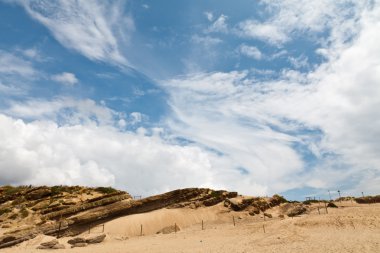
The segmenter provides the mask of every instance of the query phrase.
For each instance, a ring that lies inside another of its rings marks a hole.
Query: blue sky
[[[184,187],[201,187],[222,188],[252,195],[268,195],[280,193],[291,199],[302,199],[306,196],[327,196],[327,189],[334,194],[338,189],[347,195],[374,194],[380,191],[380,113],[380,70],[378,38],[380,3],[370,0],[310,1],[220,1],[18,1],[1,0],[0,8],[0,184],[66,184],[109,185],[140,195],[147,195]]]

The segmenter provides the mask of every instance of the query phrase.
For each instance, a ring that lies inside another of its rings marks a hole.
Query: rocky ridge
[[[64,186],[44,187],[22,187],[16,188],[0,187],[0,225],[3,229],[0,235],[0,248],[12,246],[35,237],[40,234],[51,235],[59,238],[65,236],[74,236],[82,233],[92,227],[121,216],[147,212],[164,208],[192,208],[207,207],[222,203],[227,210],[238,211],[247,211],[250,215],[254,215],[287,201],[280,196],[275,195],[271,198],[249,197],[238,196],[237,192],[219,191],[203,188],[191,188],[181,189],[137,200],[132,198],[128,193],[110,188],[91,188],[75,186],[71,187]]]

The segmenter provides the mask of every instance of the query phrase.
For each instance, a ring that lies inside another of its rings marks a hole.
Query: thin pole
[[[105,224],[103,224],[103,228],[102,232],[104,232],[104,228]]]
[[[235,220],[233,215],[233,224],[235,227]]]
[[[62,223],[60,220],[59,224],[57,238],[61,237],[60,236],[61,224]]]
[[[266,233],[265,229],[265,225],[263,223],[263,229],[264,233]]]
[[[339,197],[340,203],[341,201],[341,197],[340,190],[338,190]]]
[[[326,202],[324,203],[325,205],[326,214],[328,214],[328,211]]]
[[[202,219],[202,230],[204,230],[204,223]]]
[[[143,232],[143,225],[141,223],[140,228],[140,236],[142,236]]]

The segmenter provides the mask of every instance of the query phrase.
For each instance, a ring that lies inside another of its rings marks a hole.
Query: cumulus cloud
[[[113,1],[109,3],[101,1],[38,1],[28,0],[30,1],[20,1],[30,16],[48,28],[56,39],[64,46],[80,53],[91,60],[96,60],[124,66],[129,64],[127,60],[120,49],[121,44],[129,41],[130,34],[134,29],[134,24],[133,19],[124,12],[124,5],[123,1]]]
[[[109,185],[128,190],[132,193],[145,195],[157,193],[181,187],[200,185],[210,185],[212,181],[212,171],[210,171],[209,156],[196,147],[185,147],[167,143],[157,136],[151,136],[130,132],[121,132],[114,128],[85,125],[71,125],[59,126],[51,121],[39,121],[27,122],[0,114],[0,135],[1,139],[0,148],[0,171],[1,175],[0,184],[40,184],[55,185],[59,184],[80,185]]]
[[[239,50],[240,53],[245,56],[251,58],[258,60],[262,59],[263,55],[261,51],[256,47],[252,46],[249,46],[245,44],[241,44],[243,45],[240,45]]]
[[[54,75],[50,78],[53,80],[62,84],[71,86],[76,84],[77,82],[78,84],[78,80],[75,75],[75,74],[67,72],[62,72],[64,73]]]

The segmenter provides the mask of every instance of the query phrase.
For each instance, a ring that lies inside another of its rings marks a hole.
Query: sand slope
[[[313,210],[310,214],[299,217],[281,219],[276,215],[272,218],[264,221],[262,215],[251,217],[241,212],[223,212],[220,206],[209,208],[187,209],[164,209],[144,214],[133,215],[117,219],[105,224],[105,231],[108,236],[103,243],[82,248],[58,250],[58,252],[98,253],[157,252],[275,252],[287,253],[302,252],[359,252],[380,252],[380,204],[364,205],[352,204],[348,202],[339,205],[344,206],[337,209],[328,209],[328,215],[321,209],[319,216],[315,204]],[[35,248],[37,244],[45,238],[39,237],[15,247],[1,250],[6,253],[23,252],[44,252]],[[175,222],[183,229],[175,234],[154,234],[161,228],[172,224]],[[144,236],[137,236],[140,232],[140,224],[144,224]],[[201,219],[205,220],[205,230],[201,230]],[[232,216],[236,217],[236,227],[232,223]],[[66,242],[69,238],[61,238],[60,242]],[[130,239],[123,240],[123,236],[128,236]],[[274,209],[271,213],[275,214],[278,210]],[[264,224],[266,233],[262,230]],[[99,232],[94,229],[92,233]]]

